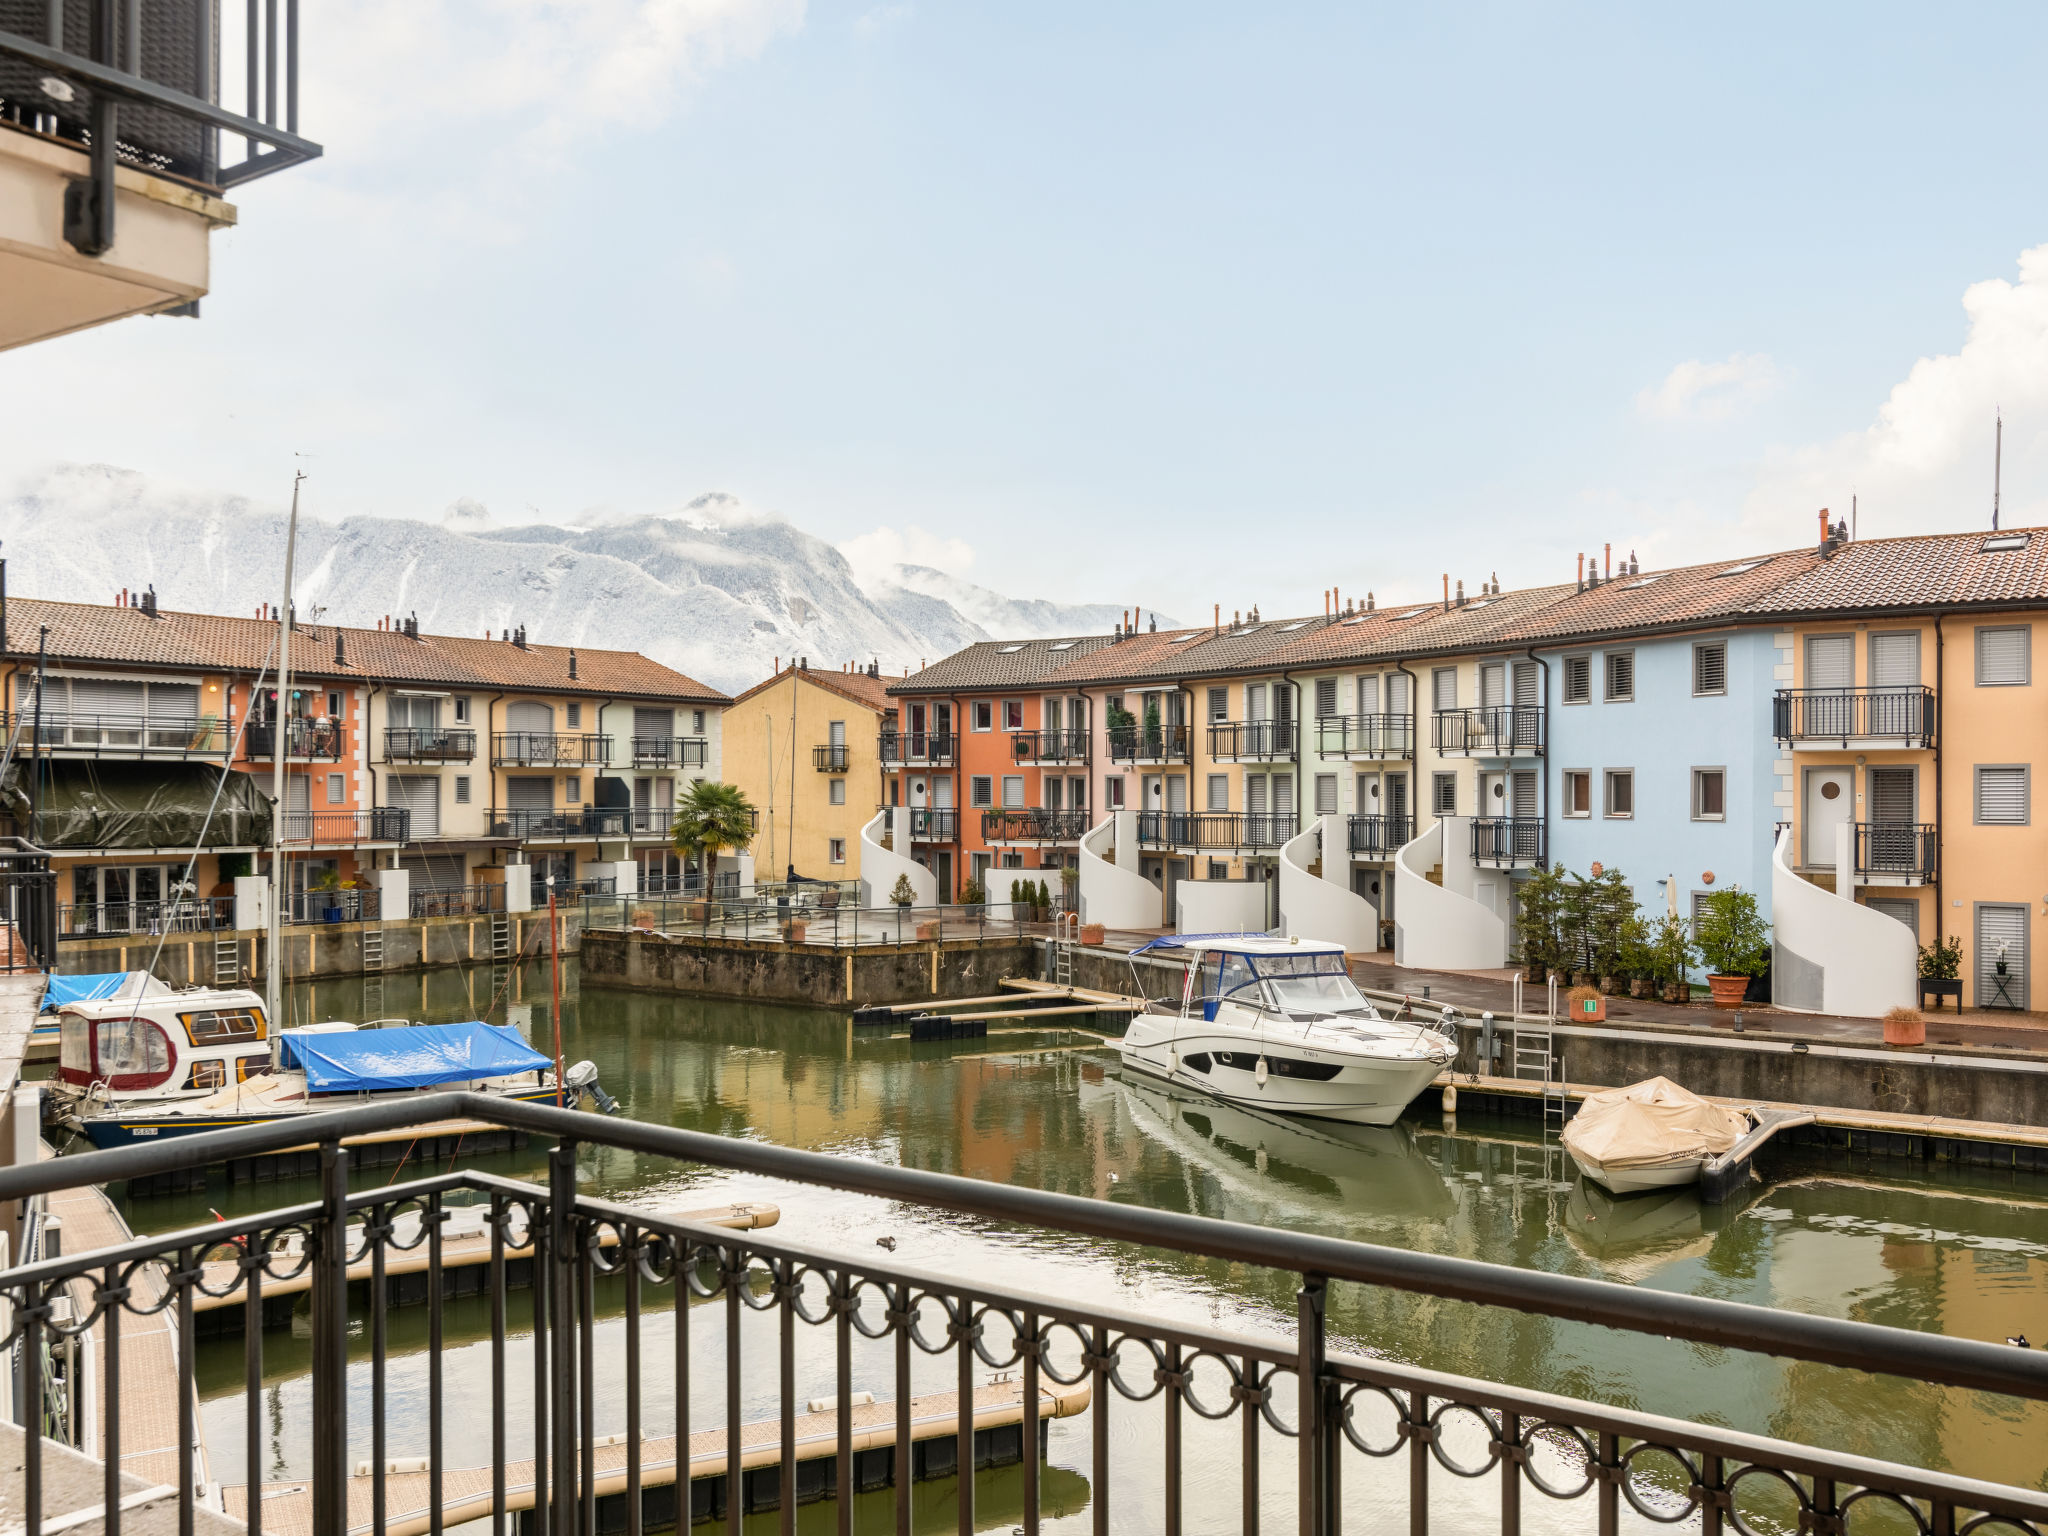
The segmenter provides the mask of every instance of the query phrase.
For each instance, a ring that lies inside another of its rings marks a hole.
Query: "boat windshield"
[[[1327,953],[1253,957],[1253,964],[1260,978],[1268,985],[1274,1003],[1289,1014],[1367,1011],[1370,1006],[1351,980],[1342,953]]]

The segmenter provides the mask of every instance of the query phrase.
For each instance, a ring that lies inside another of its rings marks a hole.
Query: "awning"
[[[55,759],[36,764],[41,777],[39,815],[31,826],[28,784],[23,763],[9,763],[0,779],[0,803],[36,844],[53,849],[104,849],[217,848],[263,846],[271,841],[271,803],[251,774],[225,769],[203,763]]]
[[[493,1078],[552,1067],[551,1059],[533,1050],[513,1028],[471,1021],[453,1024],[402,1026],[331,1033],[286,1030],[282,1035],[282,1066],[306,1071],[309,1093],[396,1090]]]

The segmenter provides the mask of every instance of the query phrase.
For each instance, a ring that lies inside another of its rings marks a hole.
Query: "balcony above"
[[[1275,849],[1295,835],[1298,829],[1294,813],[1166,812],[1139,812],[1138,837],[1142,846],[1190,852],[1239,852]]]
[[[477,749],[477,734],[473,729],[463,728],[448,729],[413,727],[388,727],[384,733],[384,760],[389,763],[468,763],[474,759]]]
[[[1938,871],[1938,839],[1934,825],[1897,822],[1856,822],[1854,828],[1857,884],[1872,886],[1918,886],[1932,882]]]
[[[1415,834],[1414,817],[1368,814],[1348,816],[1348,848],[1353,857],[1370,861],[1391,859],[1401,846],[1412,840]]]
[[[630,745],[633,767],[660,770],[702,768],[708,766],[708,737],[638,737],[630,738]]]
[[[815,746],[813,750],[814,769],[820,772],[833,773],[844,773],[848,771],[850,759],[850,748],[845,745],[828,745]]]
[[[1191,757],[1192,729],[1183,725],[1167,725],[1151,731],[1141,726],[1125,730],[1111,730],[1108,740],[1109,754],[1113,761],[1138,766],[1189,762]]]
[[[1846,750],[1924,749],[1933,747],[1938,723],[1933,690],[1918,687],[1833,690],[1779,689],[1773,700],[1774,736],[1797,748]]]
[[[1078,843],[1092,825],[1091,814],[1087,810],[1033,809],[982,812],[982,837],[991,845],[1036,845]]]
[[[1089,733],[1082,730],[1050,730],[1046,731],[1021,731],[1010,734],[1011,754],[1018,763],[1072,764],[1085,765],[1091,761],[1091,745]]]
[[[572,734],[533,732],[505,732],[492,735],[492,762],[494,766],[551,766],[572,767],[605,766],[609,764],[609,738],[595,734]]]
[[[365,810],[318,810],[285,812],[281,832],[286,844],[315,849],[398,846],[410,841],[410,808],[382,807]]]
[[[881,733],[878,739],[878,754],[884,769],[951,766],[956,760],[958,739],[956,734],[948,732],[899,731]]]
[[[322,762],[339,762],[344,754],[344,732],[337,720],[293,717],[284,723],[284,747],[289,761]],[[245,730],[243,741],[244,754],[248,759],[275,760],[279,730],[269,723],[250,723]]]
[[[491,809],[487,836],[524,842],[563,843],[622,840],[668,843],[672,836],[673,812],[670,808],[642,807],[579,808],[555,809]]]
[[[960,836],[960,814],[957,808],[937,807],[932,808],[912,807],[909,811],[911,836],[914,842],[957,843]]]
[[[1471,854],[1474,864],[1482,868],[1497,869],[1531,868],[1546,862],[1546,826],[1541,817],[1501,817],[1497,818],[1475,818],[1472,824]]]
[[[1547,724],[1545,707],[1532,705],[1503,705],[1434,710],[1432,744],[1440,753],[1492,759],[1504,759],[1541,756],[1545,750]]]
[[[1416,728],[1414,715],[1403,713],[1321,717],[1314,722],[1317,748],[1321,756],[1358,760],[1395,760],[1412,759],[1415,752]]]
[[[1291,761],[1297,756],[1298,733],[1293,720],[1254,720],[1230,722],[1213,722],[1207,727],[1209,755],[1217,762],[1256,762],[1282,760]]]
[[[175,719],[141,714],[82,714],[45,709],[39,720],[32,709],[11,714],[0,711],[0,735],[16,741],[18,750],[52,756],[95,757],[224,758],[233,737],[232,722],[213,715]]]

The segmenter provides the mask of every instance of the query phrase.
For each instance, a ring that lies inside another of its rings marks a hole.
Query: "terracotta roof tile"
[[[1813,551],[1791,551],[1611,578],[1583,592],[1565,588],[1563,596],[1505,632],[1501,639],[1530,643],[1734,619],[1785,582],[1798,578],[1820,562]]]
[[[1061,684],[1133,683],[1218,675],[1242,669],[1248,662],[1282,649],[1308,633],[1329,626],[1334,620],[1320,616],[1310,619],[1286,618],[1228,628],[1181,628],[1133,636],[1097,652],[1057,674]]]
[[[1072,661],[1110,644],[1109,635],[1077,637],[1057,637],[1026,641],[986,641],[973,644],[912,675],[889,684],[890,695],[986,691],[1035,685]]]
[[[1803,573],[1757,598],[1748,611],[1760,615],[1895,608],[2028,604],[2048,601],[2048,528],[1874,539],[1846,544],[1827,560],[1814,559]],[[1993,540],[2024,543],[2018,548],[1985,548]]]
[[[871,676],[864,671],[846,672],[788,668],[779,671],[735,696],[732,703],[742,702],[769,688],[797,671],[808,684],[837,694],[878,713],[886,713],[894,706],[888,696],[890,680],[883,676]]]

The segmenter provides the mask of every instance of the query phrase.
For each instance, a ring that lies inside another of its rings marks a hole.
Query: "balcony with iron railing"
[[[1058,729],[1010,732],[1010,748],[1013,758],[1020,763],[1088,764],[1092,753],[1090,733],[1084,730]]]
[[[386,762],[411,764],[420,763],[468,763],[474,759],[477,749],[477,732],[469,728],[410,727],[386,727],[384,734],[384,757]]]
[[[340,721],[332,718],[291,717],[284,722],[284,747],[289,761],[322,762],[340,762],[346,753],[345,732]],[[244,757],[254,760],[275,760],[279,730],[269,722],[251,722],[245,728],[243,736]]]
[[[233,718],[213,715],[179,717],[142,713],[80,713],[63,710],[29,708],[16,712],[0,712],[0,739],[13,739],[17,751],[57,756],[182,758],[225,756],[233,740]]]
[[[1293,811],[1270,813],[1184,812],[1156,811],[1138,813],[1138,837],[1141,845],[1195,852],[1276,849],[1298,833],[1297,819]]]
[[[910,831],[913,841],[944,843],[958,842],[960,835],[960,814],[957,808],[943,807],[911,807],[908,811],[910,819]]]
[[[1401,846],[1415,837],[1415,822],[1412,816],[1364,814],[1348,816],[1348,847],[1351,855],[1371,859],[1391,859]]]
[[[1917,886],[1931,882],[1938,873],[1939,834],[1933,825],[1907,822],[1861,821],[1854,823],[1856,873],[1860,884]]]
[[[609,765],[610,738],[593,733],[501,732],[492,734],[492,762],[494,766],[520,767],[543,766],[581,767]]]
[[[1779,689],[1773,700],[1774,736],[1790,745],[1848,750],[1859,748],[1924,749],[1933,747],[1937,726],[1935,694],[1928,687],[1844,689]]]
[[[1546,824],[1541,817],[1511,817],[1476,817],[1472,823],[1471,853],[1474,863],[1482,868],[1509,869],[1533,867],[1546,861]]]
[[[843,744],[836,745],[828,744],[815,746],[813,750],[814,769],[820,772],[833,773],[844,773],[848,771],[850,760],[850,748]]]
[[[672,837],[674,810],[668,807],[622,807],[532,808],[528,809],[494,808],[489,812],[486,835],[493,838],[540,842],[579,842],[623,839],[667,842]]]
[[[1542,705],[1499,705],[1434,710],[1432,744],[1440,753],[1488,758],[1511,758],[1543,755],[1546,745],[1547,711]]]
[[[992,845],[1024,843],[1077,843],[1093,824],[1090,813],[1083,809],[1026,808],[1007,810],[986,810],[982,812],[982,834],[984,841]]]
[[[1322,756],[1364,760],[1407,759],[1414,757],[1416,737],[1415,717],[1411,714],[1372,713],[1357,715],[1321,717],[1314,722],[1318,751]]]
[[[412,811],[407,808],[383,807],[358,810],[319,809],[284,812],[280,832],[285,843],[316,848],[346,848],[373,845],[399,845],[410,841]]]
[[[1164,725],[1154,728],[1138,725],[1123,729],[1111,729],[1108,734],[1109,755],[1113,761],[1134,765],[1158,765],[1189,762],[1191,758],[1193,731],[1186,725]]]
[[[156,900],[107,901],[79,901],[57,907],[58,937],[68,940],[112,936],[153,935],[230,930],[234,929],[234,897],[187,897]]]
[[[953,765],[957,754],[958,738],[956,733],[927,731],[884,731],[878,735],[878,754],[883,768],[936,767]]]
[[[1242,721],[1215,721],[1207,726],[1208,751],[1212,759],[1219,762],[1293,760],[1297,755],[1298,735],[1295,722],[1289,718]]]
[[[708,763],[708,738],[692,736],[676,737],[648,737],[636,736],[629,739],[633,766],[637,768],[666,769],[674,770],[706,767]]]

